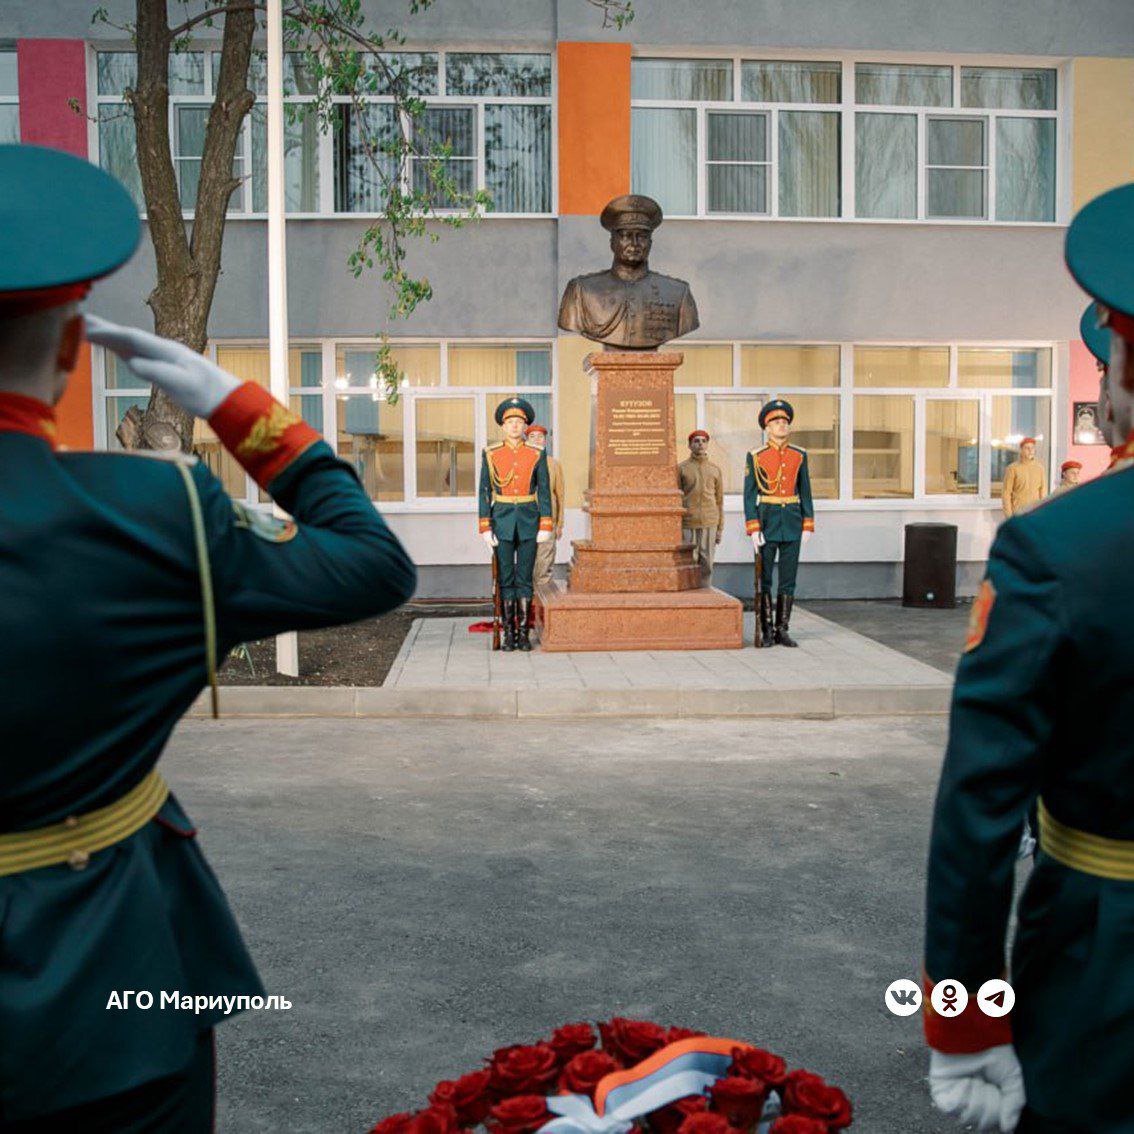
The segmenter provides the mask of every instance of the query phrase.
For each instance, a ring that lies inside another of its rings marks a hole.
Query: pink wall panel
[[[1070,342],[1070,404],[1065,409],[1069,419],[1068,436],[1073,437],[1073,402],[1096,401],[1099,389],[1099,374],[1094,357],[1080,340]],[[1071,443],[1066,459],[1076,459],[1083,463],[1082,479],[1087,479],[1105,470],[1109,461],[1109,448],[1104,445],[1076,445]]]
[[[53,147],[86,157],[88,153],[86,110],[86,63],[84,42],[80,40],[50,39],[22,39],[17,41],[21,142]],[[80,111],[73,110],[69,103],[73,99],[77,100]]]

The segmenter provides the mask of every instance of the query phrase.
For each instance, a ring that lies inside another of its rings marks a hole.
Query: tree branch
[[[222,5],[207,9],[190,18],[180,25],[171,29],[169,33],[171,40],[176,40],[190,31],[197,26],[220,15],[249,11],[266,11],[266,5],[259,3],[243,3],[245,4]]]

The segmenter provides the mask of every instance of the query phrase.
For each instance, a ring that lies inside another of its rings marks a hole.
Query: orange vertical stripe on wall
[[[557,48],[558,71],[559,215],[598,215],[610,198],[630,192],[630,45],[563,41]]]
[[[91,352],[89,345],[83,344],[77,365],[71,375],[64,395],[56,407],[59,445],[71,449],[90,449],[94,448],[92,389]]]

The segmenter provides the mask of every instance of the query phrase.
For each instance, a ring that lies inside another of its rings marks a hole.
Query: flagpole
[[[285,406],[289,404],[287,277],[284,175],[283,39],[282,0],[267,0],[267,202],[269,353],[270,388],[273,396]],[[297,633],[290,632],[276,636],[276,668],[282,675],[299,676]]]

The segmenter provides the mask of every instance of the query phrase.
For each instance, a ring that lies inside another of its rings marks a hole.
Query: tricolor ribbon
[[[751,1046],[737,1041],[712,1037],[694,1037],[668,1045],[632,1068],[605,1076],[597,1086],[594,1106],[585,1095],[567,1094],[547,1097],[547,1108],[558,1116],[542,1126],[537,1134],[629,1134],[635,1120],[688,1096],[704,1094],[711,1085],[728,1074],[733,1050]],[[778,1098],[770,1094],[757,1134],[764,1134],[779,1113]]]

